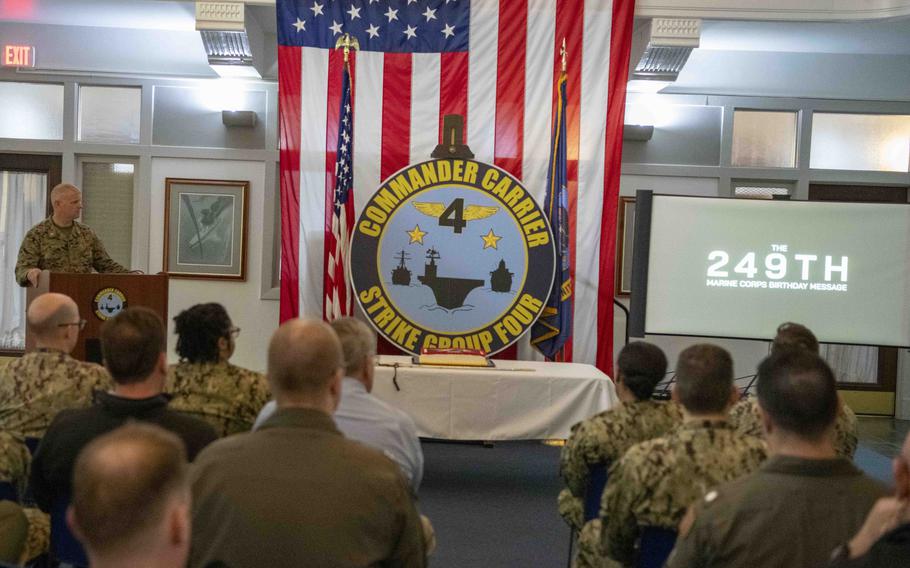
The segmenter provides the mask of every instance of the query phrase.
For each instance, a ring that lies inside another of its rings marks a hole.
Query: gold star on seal
[[[481,238],[483,239],[484,243],[483,249],[491,248],[498,249],[497,243],[503,237],[495,235],[491,227],[487,235],[482,235]]]
[[[418,224],[412,231],[405,231],[410,237],[409,244],[415,244],[413,243],[423,244],[423,237],[428,233],[421,230]]]

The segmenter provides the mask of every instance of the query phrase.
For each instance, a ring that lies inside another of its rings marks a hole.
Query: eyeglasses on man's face
[[[241,328],[237,327],[232,327],[230,328],[229,329],[229,334],[231,338],[234,338],[238,337],[241,331]]]
[[[83,319],[78,320],[80,321],[69,323],[64,323],[58,324],[58,327],[62,327],[77,326],[79,330],[83,330],[86,324],[87,324],[87,320]]]

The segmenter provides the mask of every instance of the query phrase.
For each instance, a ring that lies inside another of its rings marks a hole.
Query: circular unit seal
[[[125,294],[119,289],[112,287],[101,289],[94,297],[92,303],[92,308],[94,313],[97,318],[103,321],[114,317],[127,307],[127,299]]]
[[[476,349],[492,355],[511,345],[530,328],[545,306],[553,281],[555,258],[554,240],[544,212],[517,179],[493,165],[465,159],[437,159],[410,165],[389,177],[365,205],[353,232],[350,255],[351,279],[357,300],[372,325],[395,346],[415,355],[423,348],[453,348]]]

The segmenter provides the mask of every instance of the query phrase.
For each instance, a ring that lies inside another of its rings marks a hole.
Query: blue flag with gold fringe
[[[572,284],[570,272],[568,210],[566,128],[565,116],[566,110],[566,75],[563,71],[558,82],[559,98],[556,119],[553,128],[550,159],[548,170],[548,185],[544,207],[556,242],[556,259],[553,285],[546,305],[541,315],[531,329],[531,343],[548,359],[561,359],[560,354],[572,331]]]

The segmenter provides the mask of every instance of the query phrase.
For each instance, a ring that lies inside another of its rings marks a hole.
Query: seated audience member
[[[655,345],[641,341],[628,344],[619,352],[615,381],[616,391],[621,404],[574,425],[561,454],[560,472],[568,487],[559,493],[559,510],[564,519],[577,530],[582,530],[585,495],[590,467],[597,464],[609,465],[618,460],[633,445],[665,434],[681,422],[680,406],[673,402],[651,400],[655,386],[665,377],[667,362],[664,353]],[[585,525],[586,539],[599,540],[601,523],[598,518]]]
[[[836,454],[833,435],[838,405],[834,376],[827,364],[815,354],[802,350],[780,350],[761,363],[758,370],[757,391],[761,419],[771,457],[756,473],[717,488],[699,499],[680,528],[680,537],[668,563],[669,567],[725,567],[734,566],[792,568],[824,565],[837,544],[846,541],[859,529],[867,512],[884,492],[879,483],[867,477],[848,460]]]
[[[689,347],[680,353],[676,367],[676,381],[672,393],[673,400],[682,406],[684,423],[664,436],[632,446],[611,470],[610,479],[603,496],[601,509],[602,527],[601,539],[602,553],[624,565],[633,565],[636,557],[636,544],[643,527],[676,528],[689,505],[717,485],[744,475],[756,469],[765,458],[766,452],[764,443],[756,437],[738,435],[727,421],[727,413],[738,398],[738,392],[733,383],[733,362],[728,352],[715,345],[700,344]]]
[[[904,568],[910,560],[910,435],[907,436],[899,455],[893,460],[893,471],[895,483],[895,496],[880,498],[873,507],[859,531],[851,540],[840,545],[832,555],[832,568]]]
[[[815,354],[819,354],[819,343],[811,330],[798,323],[787,322],[780,325],[771,346],[771,354],[776,353],[783,349],[799,349]],[[852,459],[858,445],[857,420],[856,415],[841,399],[835,426],[835,449],[840,456]],[[730,420],[740,433],[756,436],[763,436],[756,398],[750,395],[735,405],[730,414]]]
[[[194,533],[189,566],[200,568],[219,562],[232,567],[366,566],[421,567],[426,565],[421,525],[406,482],[397,464],[376,450],[345,438],[331,419],[340,399],[344,362],[341,346],[332,328],[320,321],[292,320],[284,323],[273,335],[268,350],[268,381],[277,403],[277,411],[254,432],[221,439],[202,452],[191,471]]]
[[[376,350],[376,335],[365,323],[350,317],[333,320],[330,324],[340,340],[345,364],[341,400],[333,416],[336,426],[347,438],[361,442],[383,452],[400,466],[416,496],[423,474],[423,455],[415,425],[410,416],[370,394],[373,386],[374,370],[374,358]],[[275,412],[276,405],[273,400],[262,411],[256,422],[257,428]]]
[[[29,523],[21,507],[13,501],[3,500],[0,504],[0,562],[11,564],[18,564],[24,552],[28,533]]]
[[[136,307],[125,310],[102,325],[100,339],[105,364],[115,383],[113,392],[96,392],[95,404],[89,408],[65,410],[56,416],[40,444],[34,457],[30,479],[35,500],[43,510],[50,511],[55,503],[70,496],[73,467],[80,450],[95,438],[116,428],[131,419],[157,424],[175,433],[184,441],[190,459],[217,437],[211,426],[202,421],[168,409],[169,397],[162,392],[167,371],[164,328],[157,314],[146,308]]]
[[[617,373],[614,381],[620,404],[573,426],[560,457],[560,472],[568,487],[559,494],[560,513],[570,526],[580,530],[583,513],[583,501],[588,481],[588,472],[591,465],[609,464],[619,459],[632,445],[664,434],[679,424],[681,416],[678,404],[650,399],[654,389],[666,374],[667,361],[663,352],[655,345],[639,341],[626,345],[619,354],[617,361]]]
[[[0,368],[0,429],[24,441],[26,437],[42,437],[54,416],[63,409],[90,406],[94,389],[108,389],[111,383],[108,373],[99,365],[77,361],[69,355],[76,345],[84,323],[73,300],[62,294],[48,293],[37,297],[29,306],[26,315],[31,334],[35,339],[36,349]]]
[[[175,568],[184,566],[188,555],[190,542],[190,495],[185,448],[180,439],[172,433],[151,424],[129,423],[95,439],[82,450],[75,464],[72,501],[66,517],[74,533],[84,546],[92,568]]]
[[[15,491],[20,500],[25,494],[28,474],[31,459],[29,451],[25,444],[16,437],[6,432],[0,432],[0,482],[7,484],[9,489]],[[27,507],[19,510],[26,521],[27,532],[24,543],[21,559],[25,561],[30,560],[46,552],[49,546],[50,528],[50,520],[47,514],[33,507]],[[0,538],[4,535],[4,529],[0,528]],[[7,520],[12,520],[12,517],[3,517]],[[8,535],[12,540],[14,532]]]
[[[268,386],[262,374],[233,365],[228,361],[235,349],[235,340],[240,330],[233,325],[223,306],[217,303],[196,304],[173,318],[178,339],[176,349],[180,363],[170,366],[165,390],[173,396],[170,408],[207,420],[221,436],[250,431],[258,412],[269,399]]]

